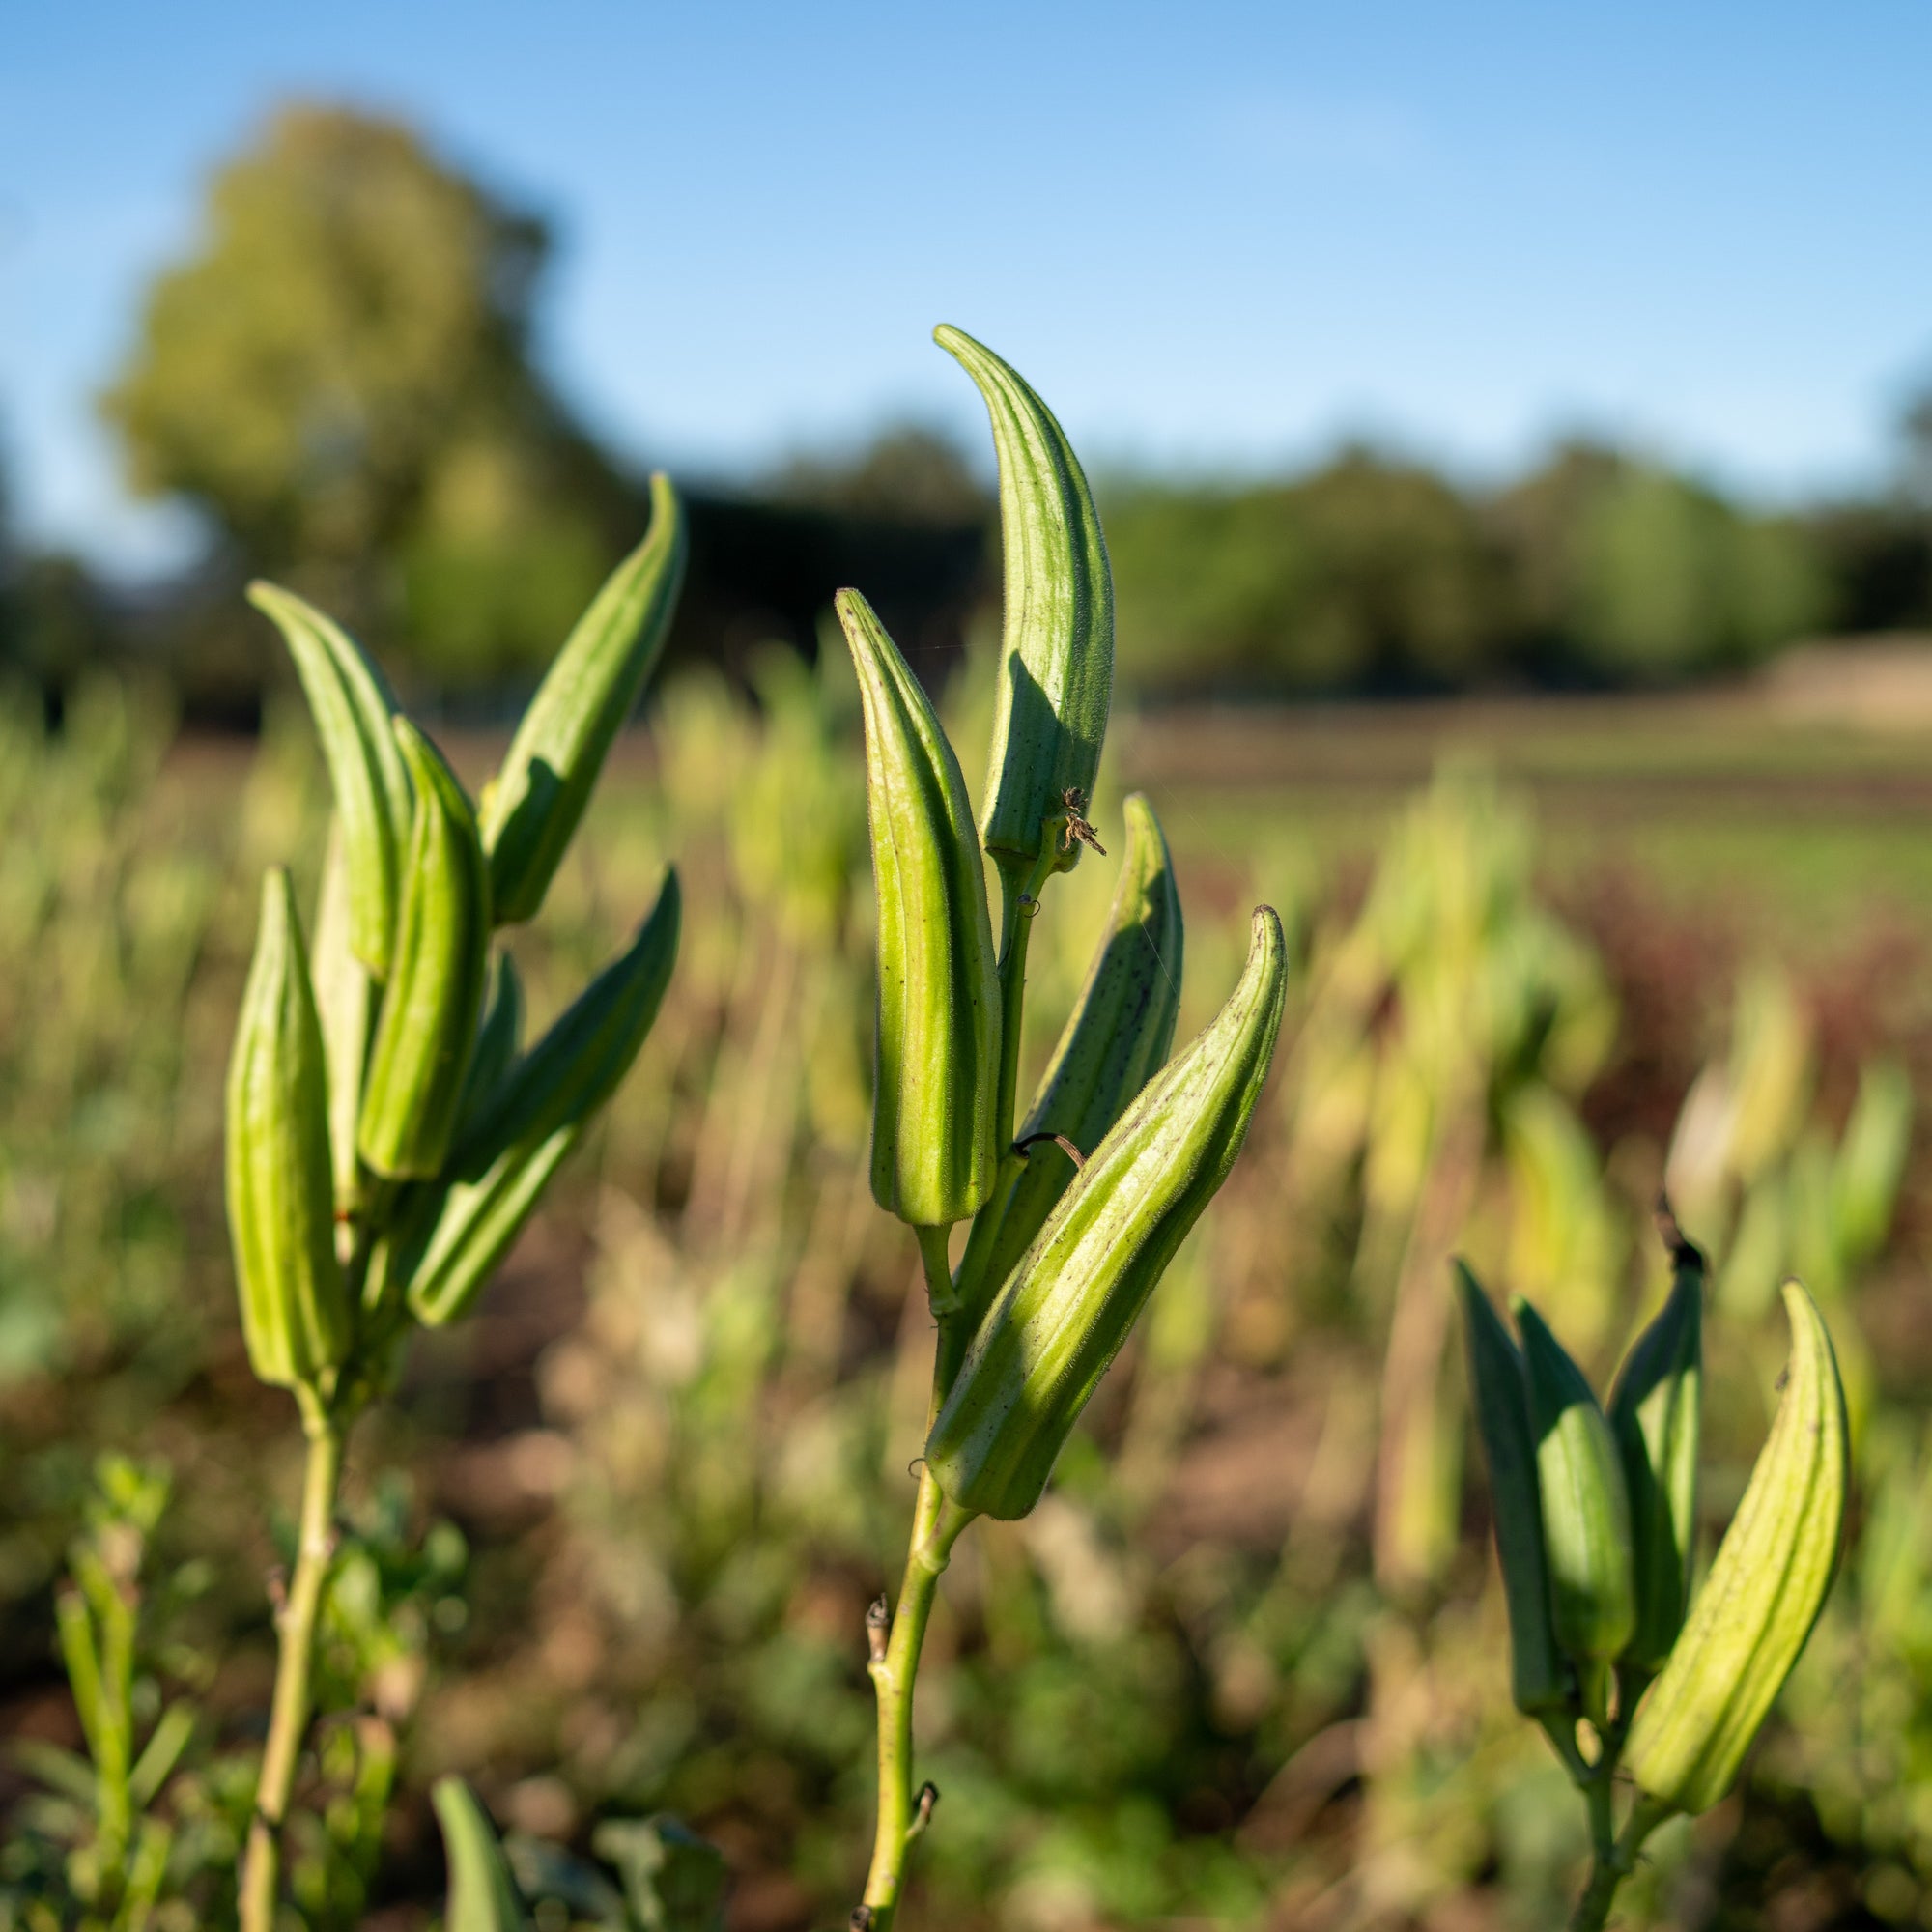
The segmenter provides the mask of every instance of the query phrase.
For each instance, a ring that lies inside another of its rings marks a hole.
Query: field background
[[[1184,1034],[1232,981],[1254,898],[1280,904],[1305,958],[1282,1065],[1243,1159],[1026,1525],[977,1525],[950,1573],[920,1705],[923,1761],[945,1793],[913,1908],[923,1922],[1045,1931],[1170,1921],[1452,1927],[1545,1923],[1574,1878],[1581,1827],[1546,1747],[1512,1713],[1480,1482],[1464,1466],[1456,1354],[1440,1335],[1415,1402],[1441,1431],[1412,1484],[1407,1555],[1378,1468],[1391,1311],[1429,1306],[1440,1255],[1462,1239],[1503,1287],[1530,1287],[1603,1376],[1661,1280],[1644,1223],[1685,1094],[1732,1040],[1740,986],[1784,1019],[1790,1173],[1841,1133],[1875,1057],[1932,1081],[1932,725],[1894,693],[1882,728],[1846,720],[1843,699],[1756,686],[1696,696],[1168,711],[1119,721],[1097,811],[1104,838],[1125,784],[1151,794],[1173,838],[1189,925]],[[368,1630],[337,1632],[342,1692],[400,1753],[401,1802],[371,1860],[316,1923],[424,1924],[440,1868],[422,1793],[440,1770],[463,1770],[514,1833],[587,1853],[598,1820],[677,1811],[726,1852],[733,1932],[786,1932],[841,1918],[869,1827],[862,1612],[899,1563],[926,1340],[910,1244],[864,1185],[870,909],[857,754],[838,687],[767,659],[762,720],[715,683],[675,682],[619,751],[544,917],[515,939],[538,1024],[641,912],[673,855],[692,907],[674,991],[640,1065],[471,1321],[416,1348],[396,1407],[356,1436],[348,1515],[381,1554]],[[293,1408],[249,1378],[236,1325],[218,1194],[220,1079],[263,863],[290,857],[310,893],[327,790],[300,714],[275,710],[263,742],[176,734],[158,700],[99,685],[72,704],[62,740],[15,724],[0,786],[0,910],[18,967],[0,993],[0,1732],[76,1742],[51,1636],[51,1594],[100,1449],[163,1460],[177,1495],[156,1538],[154,1672],[198,1700],[202,1761],[246,1752],[271,1662],[261,1578],[298,1482]],[[1662,1838],[1628,1922],[1815,1926],[1918,1921],[1931,1861],[1918,1741],[1932,1713],[1922,1669],[1917,1400],[1932,1372],[1923,1268],[1932,1173],[1916,1141],[1893,1218],[1832,1289],[1861,1408],[1865,1510],[1896,1515],[1885,1598],[1856,1567],[1795,1692],[1815,1748],[1776,1728],[1747,1797]],[[1488,1023],[1483,961],[1535,955],[1560,1021],[1490,1080],[1498,1120],[1531,1092],[1563,1122],[1553,1165],[1482,1124],[1454,1226],[1428,1227],[1441,1148],[1391,1183],[1386,1096],[1324,1154],[1352,1079],[1311,1073],[1344,1028],[1322,992],[1404,864],[1428,882],[1413,957],[1352,1021],[1388,1094],[1416,1014],[1445,999],[1451,1037]],[[1781,1347],[1771,1275],[1721,1290],[1712,1317],[1714,1528],[1760,1438]],[[1089,861],[1050,899],[1035,942],[1027,1067],[1037,1069],[1073,995],[1112,867]],[[1488,924],[1466,962],[1454,881],[1466,876]],[[958,743],[984,742],[972,678],[949,701]],[[454,733],[455,762],[480,782],[499,742]],[[0,1795],[25,1820],[33,1779],[11,1775]],[[1781,1254],[1804,1245],[1800,1179]],[[304,1787],[326,1815],[327,1764]]]

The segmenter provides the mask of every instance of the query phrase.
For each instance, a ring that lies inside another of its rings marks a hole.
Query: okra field
[[[1281,1042],[1244,1149],[1021,1520],[976,1521],[952,1553],[924,1636],[916,1774],[936,1787],[900,1916],[931,1926],[1554,1924],[1577,1901],[1591,1837],[1558,1756],[1511,1705],[1511,1643],[1448,1260],[1534,1305],[1600,1388],[1665,1293],[1669,1261],[1651,1225],[1659,1187],[1708,1259],[1700,1578],[1768,1432],[1789,1343],[1777,1284],[1804,1280],[1836,1346],[1853,1442],[1847,1542],[1829,1599],[1736,1791],[1652,1834],[1617,1897],[1624,1925],[1932,1923],[1932,1477],[1925,1411],[1924,1160],[1913,1115],[1932,1047],[1924,832],[1932,744],[1790,724],[1740,698],[1360,713],[1116,715],[1087,816],[1108,850],[1052,882],[1030,940],[1022,1102],[1075,1003],[1126,841],[1122,799],[1138,788],[1162,814],[1189,927],[1176,1042],[1193,1038],[1237,978],[1255,900],[1277,906],[1288,938]],[[859,694],[836,632],[814,670],[775,650],[745,696],[701,673],[671,676],[620,743],[538,920],[510,933],[534,1037],[624,945],[674,860],[684,892],[678,962],[639,1059],[465,1322],[425,1331],[351,1442],[285,1846],[284,1925],[428,1925],[446,1885],[430,1788],[458,1775],[500,1833],[533,1925],[803,1927],[842,1923],[858,1895],[874,1811],[867,1605],[897,1588],[925,1429],[932,1331],[916,1243],[868,1186],[875,928]],[[8,1758],[0,1912],[11,1925],[223,1923],[231,1915],[274,1663],[271,1596],[292,1559],[303,1441],[288,1396],[250,1375],[221,1200],[224,1080],[265,866],[288,861],[304,919],[320,889],[330,783],[293,689],[256,744],[183,733],[156,695],[104,680],[80,691],[56,734],[10,702],[0,761],[0,1649]],[[125,1610],[124,1840],[132,1875],[91,1904],[105,1769],[75,1719],[55,1606]],[[943,690],[940,711],[977,800],[998,654],[989,633]],[[430,723],[459,778],[479,788],[504,744]]]

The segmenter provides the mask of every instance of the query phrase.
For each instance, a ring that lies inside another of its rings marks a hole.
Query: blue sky
[[[1857,7],[1280,5],[657,6],[586,0],[270,4],[0,0],[0,418],[18,512],[33,529],[132,571],[178,550],[181,526],[127,503],[89,401],[124,348],[144,279],[193,242],[202,179],[285,96],[341,97],[408,113],[451,156],[555,217],[563,240],[547,307],[547,358],[594,427],[625,452],[716,473],[745,472],[793,448],[852,440],[891,416],[917,415],[984,440],[969,387],[926,335],[944,318],[987,338],[1031,375],[1094,459],[1251,469],[1302,459],[1348,431],[1376,433],[1477,474],[1498,473],[1569,426],[1616,430],[1772,497],[1876,476],[1901,398],[1932,364],[1931,10],[1922,1]]]

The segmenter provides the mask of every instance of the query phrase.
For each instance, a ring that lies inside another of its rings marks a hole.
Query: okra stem
[[[891,1932],[904,1881],[909,1844],[924,1822],[914,1791],[912,1736],[913,1695],[919,1659],[937,1588],[952,1545],[970,1518],[948,1503],[929,1472],[922,1464],[911,1543],[897,1605],[883,1651],[867,1666],[875,1689],[878,1716],[878,1817],[873,1853],[860,1913],[854,1918],[870,1932]]]
[[[318,1401],[304,1401],[304,1425],[308,1442],[297,1560],[279,1623],[279,1655],[269,1728],[243,1865],[240,1903],[241,1932],[273,1932],[279,1888],[280,1832],[287,1812],[301,1745],[311,1715],[311,1674],[321,1599],[334,1549],[333,1520],[346,1431],[345,1422]]]

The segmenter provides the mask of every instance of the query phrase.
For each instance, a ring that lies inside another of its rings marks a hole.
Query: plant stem
[[[953,1543],[971,1517],[949,1504],[929,1472],[922,1465],[911,1544],[896,1610],[888,1634],[875,1624],[869,1626],[874,1650],[868,1668],[874,1686],[878,1712],[878,1822],[862,1908],[868,1932],[891,1932],[904,1880],[908,1850],[930,1809],[914,1799],[912,1736],[913,1693],[920,1655],[936,1590]]]
[[[333,1520],[347,1423],[315,1396],[301,1390],[304,1427],[308,1441],[297,1559],[284,1605],[278,1615],[279,1654],[269,1728],[243,1865],[240,1903],[241,1932],[272,1932],[279,1890],[280,1836],[310,1716],[312,1664],[321,1599],[334,1549]]]

